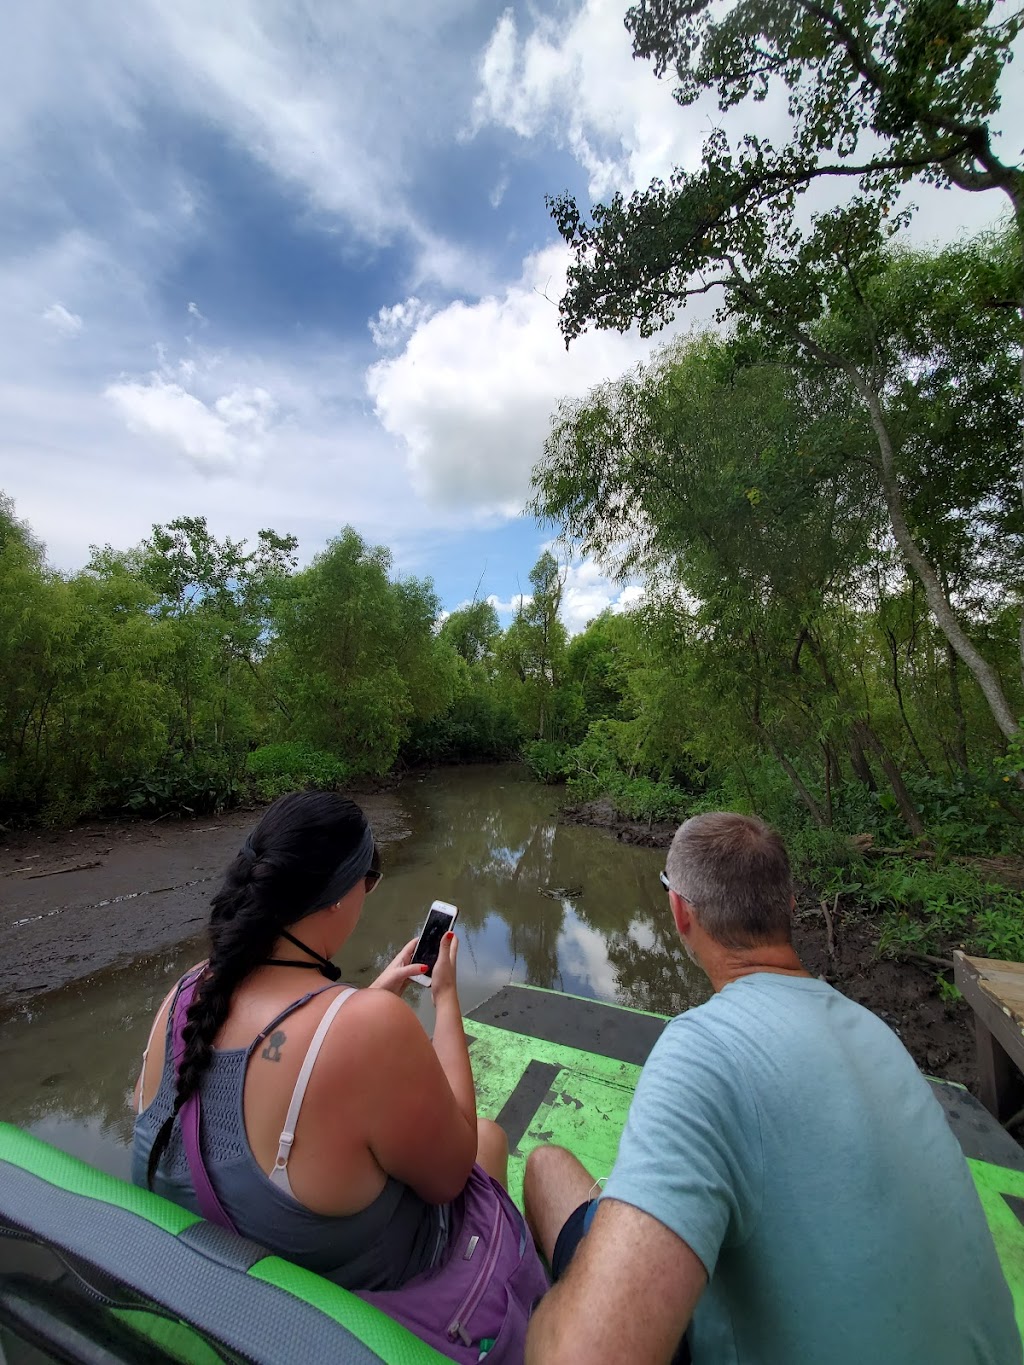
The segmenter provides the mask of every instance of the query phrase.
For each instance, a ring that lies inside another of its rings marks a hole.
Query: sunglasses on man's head
[[[662,886],[666,891],[671,891],[672,889],[666,873],[664,870],[659,873],[659,879]]]

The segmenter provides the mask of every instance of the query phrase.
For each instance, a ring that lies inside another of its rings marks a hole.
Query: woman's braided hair
[[[363,839],[368,821],[357,804],[337,793],[303,792],[283,796],[270,807],[227,870],[223,883],[212,899],[209,926],[209,958],[186,1017],[182,1034],[184,1052],[178,1074],[173,1111],[158,1132],[148,1160],[147,1181],[150,1189],[172,1133],[174,1121],[185,1102],[197,1091],[212,1059],[214,1039],[226,1021],[235,990],[268,957],[282,931],[296,921],[326,887],[339,863]],[[374,849],[374,868],[379,863]]]

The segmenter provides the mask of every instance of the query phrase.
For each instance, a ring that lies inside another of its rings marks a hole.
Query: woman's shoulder
[[[344,1016],[349,1027],[357,1027],[372,1033],[381,1032],[388,1035],[412,1032],[422,1033],[423,1029],[416,1014],[406,1002],[390,991],[368,987],[356,991],[344,1004]]]

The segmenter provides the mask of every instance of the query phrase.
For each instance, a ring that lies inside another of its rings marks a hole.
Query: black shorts
[[[557,1282],[565,1272],[580,1242],[588,1229],[596,1207],[597,1200],[588,1200],[581,1204],[571,1213],[558,1234],[551,1261],[552,1279]],[[691,1365],[692,1359],[687,1339],[684,1335],[672,1360],[672,1365]]]
[[[577,1207],[569,1216],[558,1235],[552,1256],[551,1267],[552,1277],[555,1282],[563,1275],[573,1255],[589,1224],[588,1214],[597,1201],[588,1200]]]

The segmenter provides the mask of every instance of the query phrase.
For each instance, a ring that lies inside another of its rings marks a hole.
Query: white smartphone
[[[432,973],[438,957],[443,936],[451,929],[458,915],[458,908],[452,904],[437,900],[432,903],[413,954],[412,962],[426,965],[427,972],[410,979],[421,986],[431,984]]]

